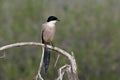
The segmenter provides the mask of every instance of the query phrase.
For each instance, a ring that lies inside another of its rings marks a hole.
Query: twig
[[[68,67],[69,67],[71,66],[67,64],[63,66],[59,69],[58,73],[59,77],[55,80],[62,80],[63,78],[63,76],[66,71]]]
[[[36,76],[36,80],[41,79],[39,80],[43,80],[44,79],[40,76],[42,75],[40,74],[43,63],[44,53],[44,48],[42,46],[42,54],[40,63],[37,75]]]
[[[54,66],[55,68],[57,64],[60,56],[59,53],[55,62]]]

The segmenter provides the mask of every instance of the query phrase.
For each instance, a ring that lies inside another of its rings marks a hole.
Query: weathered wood
[[[71,56],[70,53],[66,52],[66,51],[61,49],[57,47],[53,47],[49,45],[47,45],[47,49],[48,48],[57,52],[59,53],[57,54],[60,54],[67,58],[69,60],[69,64],[66,64],[59,69],[58,75],[59,75],[57,79],[58,80],[62,80],[63,79],[63,75],[66,73],[68,77],[68,80],[79,80],[78,77],[77,68],[75,58],[73,54],[73,52]],[[22,46],[39,46],[44,47],[44,44],[35,42],[19,42],[21,43],[17,43],[6,45],[2,47],[0,47],[0,51],[2,51],[13,47]],[[36,80],[44,80],[41,75],[42,74],[40,74],[43,61],[43,55],[41,58],[40,64],[37,75],[36,76]]]

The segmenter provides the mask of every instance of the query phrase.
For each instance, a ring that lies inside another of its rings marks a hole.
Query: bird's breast
[[[51,42],[53,39],[55,32],[55,27],[54,26],[52,27],[46,27],[46,29],[44,29],[43,39],[47,42]]]

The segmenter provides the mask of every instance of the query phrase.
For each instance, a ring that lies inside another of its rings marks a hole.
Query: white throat
[[[51,21],[47,23],[49,24],[47,25],[51,26],[55,26],[55,23],[58,21]]]

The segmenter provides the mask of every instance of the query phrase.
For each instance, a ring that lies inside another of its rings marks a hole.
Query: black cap
[[[47,20],[47,22],[54,21],[55,20],[60,21],[57,17],[53,16],[49,16]]]

